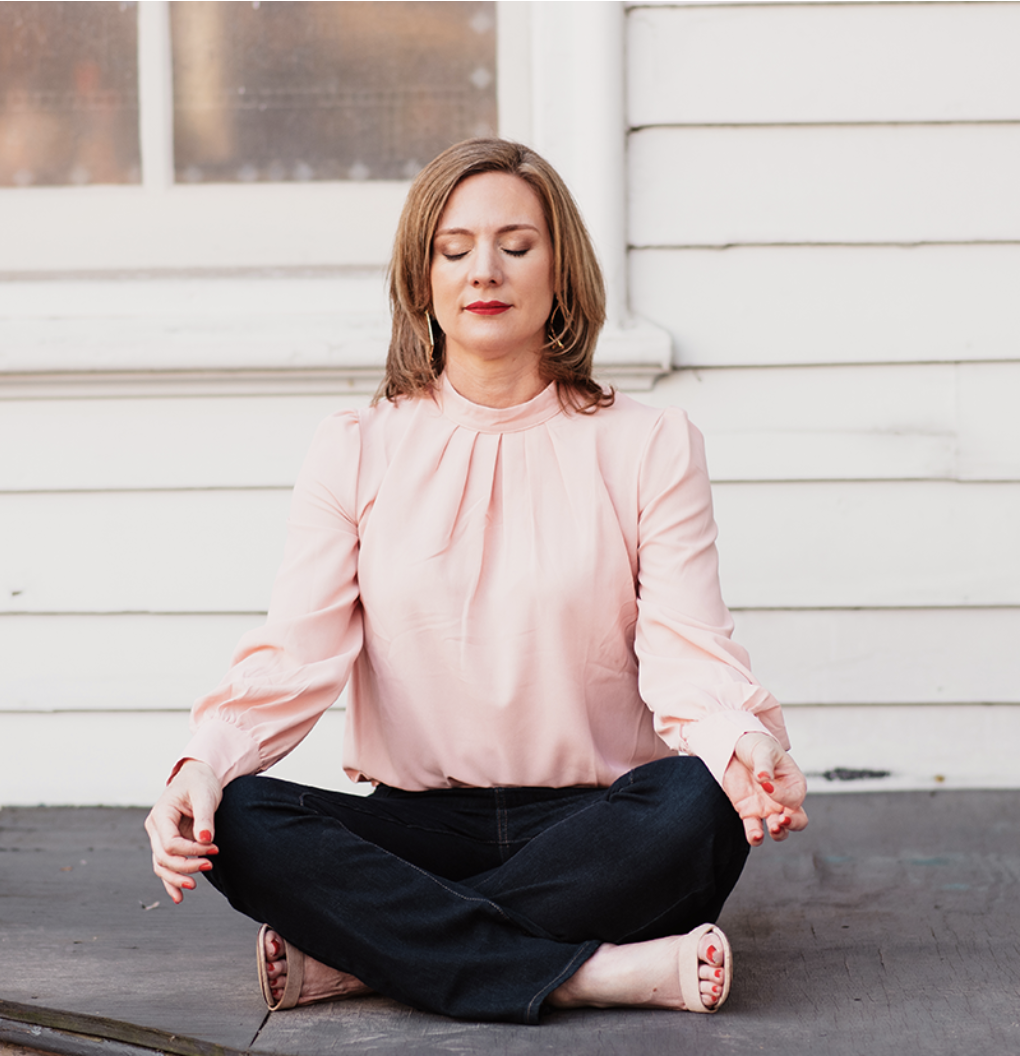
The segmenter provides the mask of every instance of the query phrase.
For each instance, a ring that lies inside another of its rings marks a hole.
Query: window
[[[145,0],[141,3],[0,3],[0,214],[7,236],[0,241],[0,271],[12,272],[379,265],[387,258],[392,228],[410,176],[446,144],[496,127],[496,3],[184,2]]]

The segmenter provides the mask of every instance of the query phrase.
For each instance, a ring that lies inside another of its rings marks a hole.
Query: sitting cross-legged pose
[[[790,755],[779,704],[754,680],[720,595],[710,488],[700,435],[679,409],[650,409],[595,382],[591,360],[605,313],[601,272],[580,215],[560,177],[539,155],[517,143],[481,138],[450,147],[415,178],[400,221],[391,268],[393,331],[383,389],[370,409],[338,413],[321,424],[295,487],[285,552],[265,626],[243,637],[223,683],[194,706],[192,738],[147,821],[156,873],[176,903],[203,872],[237,909],[262,923],[256,953],[263,994],[271,1010],[375,991],[421,1009],[462,1018],[537,1023],[544,1007],[619,1006],[715,1012],[728,996],[732,972],[730,944],[715,923],[752,846],[805,827],[804,779]],[[296,746],[350,681],[342,766],[351,779],[375,786],[365,797],[258,776]]]

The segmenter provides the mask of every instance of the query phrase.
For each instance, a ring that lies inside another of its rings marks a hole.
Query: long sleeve
[[[666,410],[650,435],[642,459],[639,482],[638,619],[635,635],[641,695],[655,715],[655,731],[671,748],[699,755],[720,782],[737,740],[744,732],[764,731],[789,748],[779,702],[753,679],[745,651],[730,638],[734,623],[721,597],[715,541],[717,536],[702,438],[680,410]]]
[[[360,457],[360,434],[357,414],[350,412],[335,415],[321,423],[294,489],[283,562],[275,581],[267,622],[240,639],[227,674],[215,690],[195,703],[192,714],[192,737],[181,757],[208,762],[224,785],[239,775],[262,771],[294,749],[341,692],[364,642],[358,583],[357,483]]]

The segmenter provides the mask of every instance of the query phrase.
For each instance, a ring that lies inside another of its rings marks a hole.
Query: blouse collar
[[[445,374],[441,376],[436,398],[443,415],[457,425],[483,433],[505,433],[522,431],[545,422],[562,412],[555,383],[551,383],[537,395],[527,402],[507,407],[496,408],[474,403],[458,393]]]

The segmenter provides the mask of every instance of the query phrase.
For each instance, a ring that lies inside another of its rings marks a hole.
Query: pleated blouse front
[[[720,596],[710,492],[700,436],[681,411],[651,409],[618,394],[614,405],[589,415],[562,410],[554,385],[519,407],[493,408],[472,404],[443,379],[434,397],[382,402],[366,411],[338,413],[321,424],[296,485],[285,552],[265,626],[243,637],[223,683],[194,706],[192,738],[182,757],[204,759],[224,780],[265,769],[295,747],[351,679],[342,763],[349,776],[412,790],[456,786],[605,786],[633,767],[678,750],[700,754],[719,779],[740,733],[763,729],[787,745],[779,704],[751,676],[746,655],[731,639],[732,622]]]

